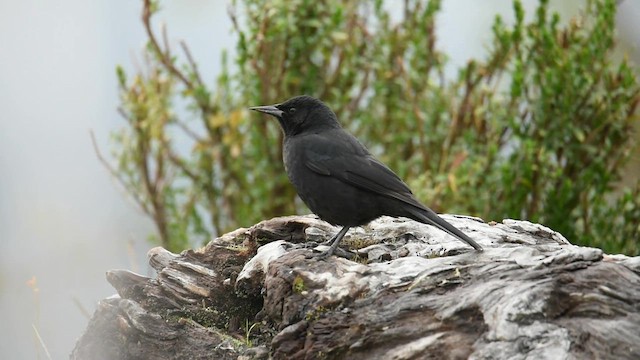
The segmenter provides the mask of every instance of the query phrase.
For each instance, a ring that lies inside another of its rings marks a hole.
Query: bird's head
[[[291,98],[282,103],[273,105],[252,107],[249,109],[268,114],[277,118],[286,136],[294,136],[303,133],[317,133],[329,129],[341,128],[334,112],[320,100],[310,96],[303,95]]]

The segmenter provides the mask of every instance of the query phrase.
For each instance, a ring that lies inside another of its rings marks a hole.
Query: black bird
[[[363,225],[383,215],[408,218],[437,227],[480,251],[482,247],[477,243],[416,199],[407,185],[391,170],[371,154],[356,138],[341,127],[334,112],[320,100],[309,96],[297,96],[280,104],[254,107],[250,109],[274,116],[279,122],[284,132],[283,160],[288,176],[295,187],[299,196],[313,212],[326,222],[344,227],[330,240],[331,246],[322,256],[330,256],[350,227]]]

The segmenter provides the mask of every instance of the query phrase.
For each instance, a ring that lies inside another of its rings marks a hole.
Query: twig
[[[136,252],[134,246],[134,242],[132,238],[130,238],[127,242],[126,247],[126,251],[129,259],[130,269],[134,272],[140,272],[140,267],[137,260],[136,256]]]
[[[145,29],[151,45],[163,65],[173,74],[180,79],[187,88],[194,89],[192,82],[180,71],[175,67],[169,55],[168,48],[164,51],[161,47],[151,27],[151,18],[152,14],[151,7],[151,0],[144,0],[142,19]]]
[[[371,72],[371,67],[367,67],[364,72],[364,76],[362,80],[359,88],[356,95],[352,97],[352,99],[347,106],[346,110],[349,114],[353,114],[360,105],[363,97],[369,87],[369,79]]]
[[[144,0],[142,19],[150,44],[160,61],[168,71],[180,80],[188,90],[195,93],[196,88],[197,86],[181,71],[175,66],[171,57],[167,34],[166,27],[163,27],[162,33],[164,45],[164,50],[160,45],[153,31],[151,24],[151,18],[152,14],[151,7],[151,0]],[[202,112],[203,120],[206,120],[207,114],[211,113],[212,110],[208,102],[204,102],[197,100],[196,103]],[[201,77],[197,70],[197,67],[192,66],[195,78],[198,83],[197,85],[202,86]],[[186,54],[190,64],[195,64],[187,48]],[[186,49],[185,45],[182,49]]]
[[[111,165],[102,154],[100,150],[96,140],[95,135],[92,130],[89,131],[94,151],[98,159],[109,172],[116,181],[118,181],[123,188],[126,189],[128,188],[128,184],[117,171]],[[135,200],[147,216],[152,216],[145,203],[143,199],[134,191],[127,191]]]
[[[194,59],[188,47],[184,41],[180,41],[179,43],[183,51],[192,70],[195,77],[197,83],[201,86],[204,84],[201,78],[200,74],[198,70],[197,64]]]
[[[77,308],[78,308],[80,312],[86,319],[90,319],[91,318],[91,314],[90,313],[81,303],[76,297],[73,297],[72,300]]]
[[[156,225],[160,237],[161,245],[166,248],[170,248],[169,235],[165,204],[162,196],[163,190],[163,164],[160,151],[156,155],[156,171],[155,178],[152,178],[150,166],[148,162],[151,156],[153,156],[150,141],[146,140],[147,136],[144,132],[141,127],[137,126],[133,128],[137,134],[137,150],[139,154],[137,166],[140,170],[143,184],[150,201],[152,209],[151,217]]]
[[[177,125],[180,129],[184,131],[186,135],[187,135],[193,140],[196,142],[203,143],[207,143],[207,140],[204,139],[199,136],[195,131],[190,128],[183,122],[176,118],[173,118],[173,123]]]
[[[200,185],[204,185],[204,182],[199,175],[190,170],[185,162],[181,158],[168,148],[168,144],[162,145],[167,147],[167,154],[168,158],[171,162],[177,166],[196,184]]]
[[[47,358],[50,360],[52,359],[50,354],[45,344],[36,327],[33,323],[32,326],[32,327],[37,338],[41,346],[44,350]]]
[[[167,28],[165,23],[162,23],[161,31],[162,39],[164,47],[164,51],[163,56],[164,56],[170,59],[171,55],[170,51],[171,51],[169,44],[167,32]]]
[[[229,4],[227,7],[227,13],[232,23],[232,28],[239,33],[240,33],[240,28],[239,23],[237,18],[237,14],[233,5],[234,4]]]

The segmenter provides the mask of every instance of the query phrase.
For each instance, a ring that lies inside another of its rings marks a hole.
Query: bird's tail
[[[444,231],[462,241],[468,244],[478,251],[482,251],[483,249],[478,243],[466,235],[461,231],[440,217],[429,208],[422,208],[412,207],[411,209],[407,209],[411,216],[409,217],[417,221],[434,226]]]

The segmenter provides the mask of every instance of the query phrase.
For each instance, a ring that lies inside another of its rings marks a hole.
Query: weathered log
[[[512,220],[487,224],[476,218],[443,216],[486,248],[481,254],[434,228],[405,219],[382,218],[365,227],[350,231],[343,244],[357,255],[350,260],[334,256],[323,260],[311,256],[337,229],[311,216],[277,218],[218,237],[202,249],[185,251],[178,256],[158,247],[149,252],[150,264],[158,273],[154,280],[125,270],[108,271],[107,278],[119,294],[102,300],[70,357],[74,359],[420,359],[576,359],[597,358],[640,359],[640,257],[608,256],[598,249],[573,246],[561,235],[541,225]]]

